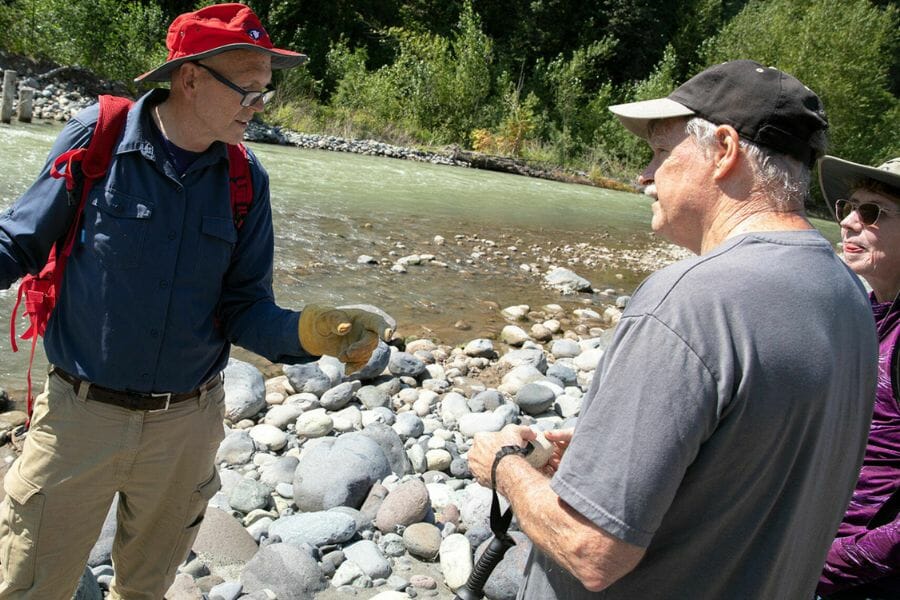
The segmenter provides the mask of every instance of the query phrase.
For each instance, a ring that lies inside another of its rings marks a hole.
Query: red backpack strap
[[[23,298],[30,325],[21,339],[32,339],[32,346],[27,378],[27,411],[29,422],[33,404],[31,373],[37,338],[43,335],[58,298],[68,257],[71,253],[80,225],[81,217],[89,191],[95,182],[104,177],[111,161],[113,150],[124,127],[128,112],[133,103],[130,99],[101,94],[99,98],[99,116],[87,148],[70,149],[55,159],[49,174],[55,178],[65,178],[66,187],[71,199],[77,200],[77,208],[65,238],[58,241],[51,250],[46,264],[37,275],[27,274],[20,283],[16,304],[11,315],[10,338],[13,351],[18,351],[15,341],[15,324],[18,308]],[[77,195],[79,181],[81,185],[81,195]]]
[[[244,220],[250,209],[253,198],[252,182],[250,177],[249,158],[247,148],[242,144],[227,144],[229,163],[229,175],[231,204],[234,223],[238,230],[242,227]]]

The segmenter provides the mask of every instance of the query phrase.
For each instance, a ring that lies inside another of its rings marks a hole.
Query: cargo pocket
[[[7,497],[3,505],[3,514],[0,520],[0,538],[3,542],[0,557],[7,586],[11,589],[26,589],[32,586],[34,579],[37,548],[44,508],[45,498],[38,486],[22,478],[16,463],[5,476],[4,485]]]
[[[167,573],[173,572],[185,559],[195,539],[203,521],[208,502],[220,488],[221,484],[218,472],[214,466],[211,478],[199,486],[192,494],[186,512],[186,519],[184,523],[184,528],[175,547],[167,569]]]

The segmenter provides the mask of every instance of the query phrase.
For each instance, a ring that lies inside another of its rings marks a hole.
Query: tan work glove
[[[380,340],[388,341],[394,332],[379,314],[358,309],[339,309],[329,306],[310,304],[302,310],[299,322],[299,339],[302,347],[311,354],[334,356],[346,364],[346,375],[352,374],[366,365]]]

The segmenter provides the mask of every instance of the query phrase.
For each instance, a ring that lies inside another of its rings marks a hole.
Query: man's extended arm
[[[550,487],[550,479],[529,464],[521,455],[511,455],[501,460],[497,470],[497,490],[509,500],[520,527],[533,543],[558,564],[564,567],[590,591],[598,591],[604,589],[629,572],[638,564],[645,552],[644,548],[621,541],[586,519],[562,500]],[[490,471],[497,450],[504,445],[519,445],[535,436],[528,428],[511,426],[496,434],[477,434],[475,444],[469,453],[469,463],[473,473],[483,485],[491,486]]]

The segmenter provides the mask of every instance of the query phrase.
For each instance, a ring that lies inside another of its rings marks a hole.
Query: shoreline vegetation
[[[830,119],[830,154],[864,164],[877,164],[900,154],[900,8],[891,0],[680,0],[648,3],[631,0],[587,0],[581,3],[479,0],[446,3],[433,0],[387,0],[379,2],[308,0],[302,8],[288,0],[248,0],[277,46],[305,52],[311,58],[305,67],[274,73],[275,99],[265,114],[266,122],[279,128],[347,140],[367,140],[454,156],[473,165],[611,187],[629,184],[651,156],[647,145],[624,130],[608,109],[609,105],[663,96],[710,64],[743,57],[792,73],[820,94]],[[133,77],[165,61],[164,32],[175,15],[195,8],[195,0],[164,0],[73,2],[66,0],[5,0],[0,16],[0,49],[65,65],[81,65],[108,81],[119,81],[134,96],[147,89],[131,82]],[[815,217],[828,214],[815,183],[806,210]]]
[[[246,141],[379,156],[438,164],[481,169],[629,192],[639,191],[635,185],[570,168],[518,158],[486,154],[452,145],[441,148],[432,148],[400,146],[372,139],[352,139],[320,133],[306,133],[267,123],[268,117],[266,113],[256,116],[245,134]],[[83,108],[95,102],[101,93],[135,97],[124,83],[105,81],[83,67],[55,65],[0,51],[0,71],[11,70],[17,72],[17,88],[29,87],[36,90],[34,120],[65,122]]]

